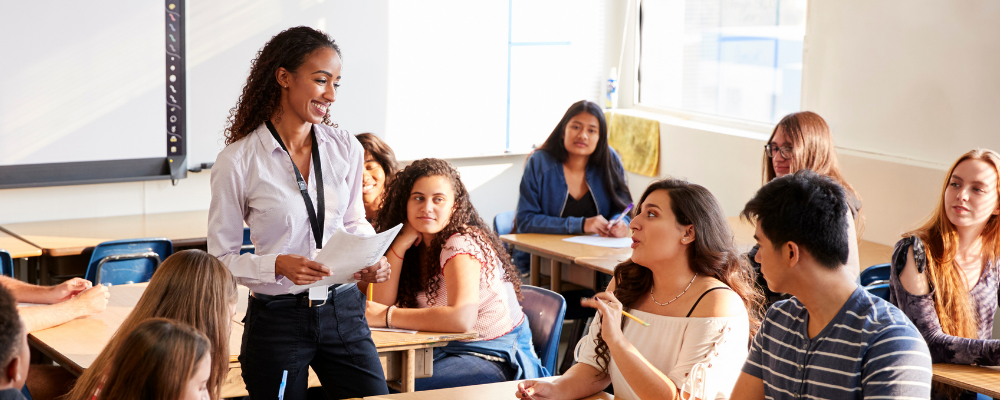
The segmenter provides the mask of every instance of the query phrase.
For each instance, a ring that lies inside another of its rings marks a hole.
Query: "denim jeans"
[[[309,366],[313,367],[328,398],[354,398],[389,393],[377,352],[365,319],[365,297],[352,283],[351,288],[341,291],[329,299],[325,305],[313,308],[267,308],[264,302],[255,298],[250,298],[239,360],[242,367],[242,375],[251,399],[276,399],[284,370],[288,371],[284,399],[305,399]]]
[[[507,362],[494,362],[476,356],[465,354],[451,354],[443,352],[438,348],[434,348],[433,375],[427,378],[415,379],[415,387],[417,391],[457,387],[508,381],[513,379],[516,372]]]

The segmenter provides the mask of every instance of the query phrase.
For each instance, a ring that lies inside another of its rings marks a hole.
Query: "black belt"
[[[332,298],[338,294],[350,288],[353,284],[330,285],[325,301],[309,300],[309,291],[307,290],[298,294],[268,295],[259,293],[251,292],[251,296],[258,301],[263,302],[266,307],[270,309],[281,308],[309,308],[323,306]]]

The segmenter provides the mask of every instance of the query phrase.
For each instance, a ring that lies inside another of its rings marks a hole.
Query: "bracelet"
[[[401,257],[397,254],[395,252],[391,245],[389,248],[389,249],[395,257],[401,260],[403,260],[403,257]]]
[[[391,315],[393,311],[396,307],[395,305],[391,305],[387,310],[386,315],[386,327],[388,328],[392,328],[391,321]]]

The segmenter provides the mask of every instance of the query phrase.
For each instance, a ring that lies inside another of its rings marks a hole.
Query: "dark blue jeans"
[[[516,372],[508,363],[490,361],[476,356],[465,354],[447,354],[436,348],[434,352],[433,373],[432,377],[415,379],[415,387],[417,391],[457,387],[502,382],[512,380]]]
[[[308,367],[313,366],[329,399],[356,398],[389,393],[383,372],[365,317],[365,297],[352,283],[351,287],[331,297],[324,306],[312,308],[267,308],[264,301],[251,297],[249,301],[240,357],[243,378],[251,399],[277,399],[283,371],[288,370],[284,399],[306,399]]]

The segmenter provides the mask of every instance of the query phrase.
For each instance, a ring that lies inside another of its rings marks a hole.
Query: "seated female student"
[[[372,133],[362,133],[355,136],[361,144],[364,150],[364,167],[362,187],[362,195],[365,211],[365,217],[369,222],[373,221],[375,213],[380,209],[384,198],[385,187],[390,183],[398,169],[398,164],[393,151],[386,143]]]
[[[541,146],[528,157],[522,177],[515,221],[517,233],[577,234],[586,233],[624,238],[628,233],[628,217],[612,226],[608,224],[621,214],[632,200],[627,186],[622,163],[618,155],[608,144],[608,130],[603,111],[596,103],[584,100],[571,105],[559,123]],[[528,272],[530,259],[527,253],[514,251],[514,262],[522,272]]]
[[[737,253],[726,217],[714,196],[704,187],[678,180],[669,179],[652,183],[642,196],[630,225],[634,249],[631,259],[617,266],[609,290],[582,301],[583,305],[597,309],[601,315],[591,326],[590,333],[576,345],[577,364],[553,382],[526,381],[519,384],[516,397],[535,399],[580,398],[592,395],[613,384],[616,398],[628,399],[675,398],[728,399],[748,354],[748,342],[760,324],[758,309],[761,295],[753,288],[750,266]],[[623,309],[650,325],[645,326],[623,316]]]
[[[922,227],[908,233],[896,244],[892,258],[890,278],[890,300],[909,317],[925,338],[934,363],[973,364],[992,366],[1000,365],[1000,340],[991,339],[994,317],[998,302],[998,285],[1000,262],[1000,202],[1000,154],[990,150],[974,150],[962,155],[950,168],[935,212]],[[935,398],[977,398],[972,392],[960,393],[957,389],[935,385]]]
[[[386,254],[391,266],[391,275],[387,281],[374,286],[374,302],[369,302],[366,314],[369,326],[444,332],[478,332],[478,338],[434,348],[434,376],[416,380],[417,391],[548,376],[533,350],[529,326],[520,306],[520,282],[500,239],[480,217],[470,202],[469,195],[455,167],[440,159],[423,159],[414,162],[398,174],[387,190],[386,201],[373,224],[377,232],[384,231],[402,223],[403,227]]]
[[[229,338],[238,298],[236,282],[228,269],[215,257],[201,250],[183,250],[168,257],[157,268],[137,304],[90,367],[86,369],[65,399],[72,400],[102,400],[101,390],[113,365],[112,360],[119,351],[126,337],[142,323],[152,318],[166,318],[190,325],[205,335],[209,339],[211,347],[211,371],[208,383],[209,398],[218,400],[228,370],[229,360]]]
[[[211,345],[205,335],[188,325],[163,318],[151,318],[141,323],[124,339],[112,362],[99,397],[103,400],[208,400],[210,396],[208,384],[212,367]]]
[[[849,259],[845,269],[856,279],[860,272],[858,245],[864,220],[860,196],[844,178],[840,170],[831,132],[825,120],[816,113],[806,111],[789,114],[783,117],[775,127],[766,145],[763,160],[763,183],[769,182],[775,178],[791,174],[799,170],[806,169],[829,177],[841,185],[847,193],[850,212],[849,221],[850,231],[849,246]],[[747,255],[751,265],[757,273],[756,282],[764,292],[766,306],[789,296],[770,291],[760,272],[760,265],[753,259],[759,247],[755,246]]]

